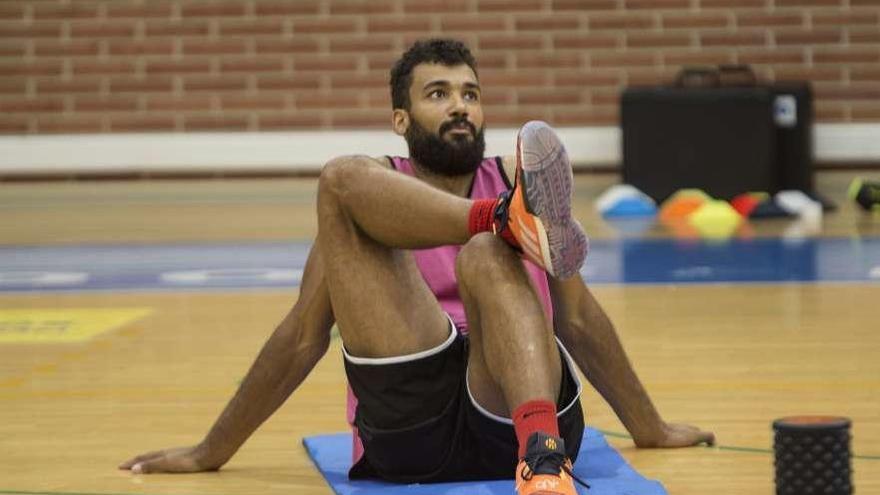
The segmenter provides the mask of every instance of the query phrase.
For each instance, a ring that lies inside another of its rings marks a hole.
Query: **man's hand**
[[[223,463],[210,460],[201,445],[170,449],[151,452],[135,457],[119,465],[119,469],[132,471],[137,474],[160,473],[190,473],[217,470]]]
[[[715,438],[714,433],[703,431],[696,427],[684,424],[664,423],[660,433],[657,438],[646,440],[633,439],[639,448],[675,448],[696,446],[704,443],[709,446],[715,445]]]

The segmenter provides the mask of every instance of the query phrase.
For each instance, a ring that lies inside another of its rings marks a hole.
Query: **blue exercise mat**
[[[513,479],[500,481],[411,485],[392,484],[378,481],[349,481],[347,474],[351,464],[351,453],[352,443],[350,433],[306,437],[303,442],[311,458],[337,495],[514,495]],[[574,467],[575,474],[591,485],[590,491],[578,486],[580,495],[668,495],[660,482],[646,479],[628,465],[615,449],[610,447],[601,433],[588,427],[585,432],[577,463]]]

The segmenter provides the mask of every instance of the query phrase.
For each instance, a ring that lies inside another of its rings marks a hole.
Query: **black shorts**
[[[511,420],[493,415],[478,405],[469,392],[466,379],[468,348],[467,338],[459,336],[450,320],[451,334],[449,339],[435,349],[399,358],[367,359],[353,357],[345,352],[345,368],[351,388],[358,400],[355,423],[364,446],[364,455],[350,470],[349,479],[379,478],[398,483],[421,483],[502,479],[512,479],[518,460],[518,444]],[[580,385],[570,355],[559,343],[563,374],[557,405],[559,428],[569,456],[574,463],[580,447],[584,426],[583,412],[580,405]]]

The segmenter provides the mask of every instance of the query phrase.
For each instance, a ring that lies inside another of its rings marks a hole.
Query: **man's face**
[[[409,111],[410,121],[404,135],[408,144],[411,157],[434,173],[451,176],[472,173],[482,160],[485,147],[483,131],[484,127],[480,88],[474,72],[467,65],[447,66],[439,64],[420,64],[414,68],[410,94],[411,107]]]

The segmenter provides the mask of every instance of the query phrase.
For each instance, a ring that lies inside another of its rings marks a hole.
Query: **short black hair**
[[[416,41],[401,57],[394,65],[391,70],[390,83],[391,90],[392,108],[409,110],[411,106],[409,92],[412,82],[412,71],[418,65],[424,63],[437,63],[448,66],[467,65],[477,74],[476,61],[467,46],[461,41],[450,39],[434,39]]]

